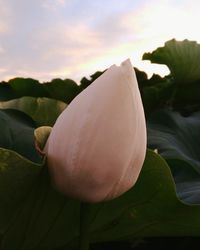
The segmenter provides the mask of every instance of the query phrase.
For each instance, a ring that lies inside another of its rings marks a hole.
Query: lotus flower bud
[[[140,94],[134,70],[131,64],[130,60],[126,60],[119,66],[113,65],[87,88],[79,94],[61,114],[57,120],[48,139],[45,149],[48,161],[48,165],[55,187],[68,196],[77,198],[84,201],[95,202],[109,200],[119,196],[131,188],[136,182],[144,161],[146,150],[146,128],[144,112]]]

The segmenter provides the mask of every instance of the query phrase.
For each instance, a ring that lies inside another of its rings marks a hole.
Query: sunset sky
[[[166,66],[154,65],[141,59],[144,52],[150,52],[159,46],[163,46],[165,41],[174,38],[181,40],[186,39],[200,41],[200,34],[199,30],[200,18],[199,12],[200,8],[200,1],[186,0],[89,0],[0,0],[0,80],[7,80],[17,76],[34,78],[43,81],[50,80],[54,78],[70,78],[78,81],[84,76],[88,76],[99,70],[103,70],[113,64],[118,64],[127,58],[131,59],[133,65],[146,72],[150,75],[154,72],[162,75],[168,72]]]

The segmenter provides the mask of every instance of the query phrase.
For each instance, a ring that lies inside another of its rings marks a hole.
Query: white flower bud
[[[45,149],[48,161],[48,165],[55,187],[68,196],[77,198],[84,201],[95,202],[109,200],[119,196],[131,188],[136,182],[144,161],[146,150],[146,128],[144,112],[140,94],[134,70],[131,64],[130,60],[126,60],[119,66],[113,65],[103,74],[88,87],[78,95],[62,113],[57,120],[48,139]]]

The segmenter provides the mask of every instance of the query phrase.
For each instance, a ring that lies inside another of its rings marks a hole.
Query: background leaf
[[[192,165],[194,169],[200,173],[200,139],[199,135],[200,121],[200,112],[197,112],[190,116],[186,117],[182,116],[180,113],[167,110],[162,110],[152,115],[148,120],[147,126],[148,128],[148,146],[154,149],[156,148],[161,155],[166,159],[180,159],[185,161]]]
[[[200,63],[199,65],[200,57],[200,45],[196,42],[187,40],[179,41],[173,39],[166,42],[164,47],[160,47],[151,53],[146,53],[142,56],[144,60],[149,60],[154,63],[164,64],[168,66],[170,70],[171,74],[171,80],[173,89],[171,89],[171,98],[169,99],[169,103],[174,109],[179,111],[183,114],[190,114],[195,111],[200,110]]]
[[[66,103],[70,103],[74,98],[74,97],[80,93],[80,88],[73,80],[69,79],[62,80],[60,79],[54,79],[50,82],[49,82],[42,84],[43,87],[51,98],[62,101]]]
[[[35,124],[33,120],[27,115],[24,113],[17,110],[8,109],[2,110],[0,108],[0,147],[12,150],[33,161],[37,162],[41,162],[41,159],[35,149],[34,140],[34,134]]]
[[[178,159],[169,159],[171,160],[167,160],[174,178],[176,185],[176,191],[179,198],[185,202],[189,204],[200,204],[200,175],[188,162]]]
[[[200,80],[200,63],[199,65],[200,57],[200,44],[194,41],[185,40],[183,41],[177,41],[174,39],[166,42],[164,47],[160,47],[151,53],[146,53],[142,56],[144,60],[149,60],[153,63],[164,64],[168,66],[172,75],[177,83],[181,84],[185,84],[199,80]]]
[[[21,156],[15,152],[7,149],[0,148],[0,201],[1,199],[0,206],[0,234],[2,234],[8,229],[9,225],[15,217],[17,212],[19,204],[24,201],[28,194],[36,178],[38,177],[41,170],[42,164],[34,163]]]
[[[27,97],[24,97],[20,98],[8,101],[0,102],[0,108],[4,109],[7,108],[20,110],[28,115],[35,121],[37,126],[44,126],[42,125],[49,126],[53,126],[57,118],[60,114],[67,106],[67,104],[61,101],[56,100],[48,98],[43,98]]]
[[[177,190],[179,197],[185,201],[192,203],[200,203],[200,193],[198,188],[200,183],[200,139],[199,135],[200,121],[200,112],[196,112],[191,115],[187,117],[182,116],[180,113],[167,110],[161,110],[153,114],[148,121],[148,146],[153,149],[158,149],[158,151],[168,162],[174,177],[177,186]]]
[[[62,101],[66,103],[70,103],[75,96],[81,91],[80,87],[72,80],[68,79],[63,80],[59,79],[54,79],[50,82],[47,82],[42,84],[40,83],[36,80],[29,78],[15,78],[13,79],[12,79],[7,82],[4,81],[0,83],[0,101],[5,101],[18,98],[25,96],[34,97],[45,97],[54,99]]]

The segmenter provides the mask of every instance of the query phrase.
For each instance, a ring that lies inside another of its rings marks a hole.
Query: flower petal
[[[75,197],[90,202],[95,202],[112,199],[122,194],[132,187],[135,183],[142,167],[146,151],[146,128],[144,112],[140,94],[134,70],[131,64],[130,60],[125,60],[120,67],[113,65],[86,89],[77,96],[58,118],[49,137],[46,149],[48,160],[48,165],[50,169],[54,183],[57,189],[69,196]]]

